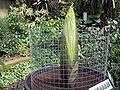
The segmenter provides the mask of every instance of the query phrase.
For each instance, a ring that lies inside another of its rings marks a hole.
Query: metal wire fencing
[[[78,66],[78,71],[77,78],[75,82],[73,87],[66,86],[67,79],[63,81],[61,77],[60,58],[61,60],[60,51],[61,53],[60,44],[61,43],[60,39],[62,36],[61,34],[62,28],[61,26],[57,26],[60,28],[55,28],[49,25],[45,27],[41,26],[37,28],[33,29],[31,29],[29,34],[30,38],[31,46],[30,44],[31,51],[30,49],[32,61],[31,62],[31,70],[34,71],[31,77],[31,86],[32,90],[86,90],[96,84],[104,80],[106,76],[106,72],[107,60],[108,53],[109,35],[109,28],[107,27],[102,28],[102,29],[98,27],[87,27],[82,30],[78,31],[78,50],[77,57],[79,65]],[[80,58],[81,52],[84,57],[82,59],[81,56]],[[64,80],[68,75],[62,75],[64,76]],[[66,55],[64,55],[63,59],[66,59]],[[65,40],[62,40],[63,44]],[[65,73],[66,72],[62,73],[65,74]]]

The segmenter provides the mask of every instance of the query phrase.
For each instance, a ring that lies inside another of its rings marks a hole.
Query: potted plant
[[[64,90],[87,90],[94,85],[100,82],[104,79],[104,74],[98,71],[94,70],[90,69],[92,68],[81,67],[79,64],[80,62],[78,58],[78,49],[79,51],[78,44],[78,35],[76,27],[76,23],[75,16],[72,4],[69,9],[65,18],[65,20],[63,30],[61,34],[60,45],[60,61],[58,66],[52,66],[46,67],[44,68],[33,72],[26,78],[25,83],[25,88],[28,90]],[[85,63],[91,63],[91,61],[89,61]]]

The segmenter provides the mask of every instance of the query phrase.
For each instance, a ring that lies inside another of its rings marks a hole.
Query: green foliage
[[[24,19],[18,11],[14,9],[15,10],[10,10],[12,11],[8,13],[10,14],[6,17],[7,18],[1,19],[0,26],[1,35],[0,40],[1,44],[0,45],[0,51],[4,51],[5,52],[9,55],[15,54],[26,55],[24,54],[28,55],[28,38],[27,27]],[[24,51],[26,48],[27,52],[25,53]]]
[[[109,65],[109,69],[111,70],[109,70],[111,74],[113,79],[114,79],[114,83],[116,88],[116,90],[120,90],[120,76],[119,78],[120,74],[120,63],[112,63]]]
[[[111,39],[110,46],[110,58],[111,62],[115,63],[119,63],[120,61],[120,28],[119,24],[120,24],[118,21],[114,20],[112,20],[110,24],[112,28],[111,34],[111,38],[109,39]]]
[[[76,13],[78,17],[83,18],[83,12],[87,12],[88,16],[88,20],[83,24],[89,24],[89,25],[93,24],[97,24],[97,26],[102,27],[106,26],[107,25],[108,25],[107,21],[112,18],[120,17],[120,1],[118,0],[78,0],[76,1],[74,0],[75,6],[74,4],[75,8],[75,9],[77,13]]]
[[[55,40],[59,38],[60,36],[59,35],[61,31],[62,23],[59,19],[57,20],[55,20],[45,21],[39,24],[35,24],[37,25],[31,29],[34,29],[32,30],[33,34],[31,35],[35,38],[32,39],[37,38],[35,39],[40,38],[38,40],[34,40],[33,43],[33,44],[37,45],[40,44],[38,45],[46,43],[51,43],[52,45],[52,42],[51,41],[55,39]]]
[[[16,45],[18,45],[17,39],[13,33],[9,30],[8,29],[8,21],[7,23],[6,19],[2,19],[0,22],[0,35],[1,33],[0,38],[0,44],[1,42],[0,47],[0,51],[6,52],[8,54],[13,54],[17,52],[16,47],[17,49]]]
[[[50,18],[49,14],[48,9],[46,9],[40,6],[40,5],[36,5],[39,3],[40,4],[41,0],[40,2],[37,2],[37,0],[36,1],[30,2],[30,6],[29,7],[29,3],[25,3],[28,1],[24,0],[25,1],[21,0],[23,1],[17,1],[21,4],[18,5],[18,7],[11,7],[11,10],[14,11],[15,11],[21,15],[22,17],[23,18],[27,21],[25,22],[31,23],[32,22],[39,23],[43,21],[48,20]],[[34,7],[31,5],[35,4]],[[39,8],[40,7],[42,8]]]
[[[27,27],[26,23],[24,19],[21,15],[20,12],[18,12],[15,8],[13,11],[12,9],[10,13],[6,19],[6,20],[8,23],[8,30],[13,33],[18,40],[19,44],[19,45],[23,45],[24,44],[27,50],[28,40],[28,36]]]
[[[100,71],[103,71],[105,69],[106,65],[102,64],[105,63],[105,58],[107,55],[107,47],[106,42],[109,40],[106,38],[106,34],[107,34],[109,30],[109,26],[108,28],[107,26],[101,29],[102,28],[92,26],[90,27],[80,28],[80,30],[84,30],[78,33],[79,35],[78,43],[81,47],[79,51],[83,54],[84,57],[79,60],[81,62],[79,63],[82,68],[82,66],[85,67],[93,69]]]
[[[110,57],[113,62],[116,63],[120,63],[120,54],[119,56],[120,52],[120,45],[113,45],[111,48],[110,53],[111,51],[110,55],[111,53],[111,57]]]
[[[110,40],[111,38],[110,43],[110,47],[109,60],[109,64],[108,68],[114,80],[115,85],[117,90],[119,90],[120,88],[120,77],[119,79],[120,71],[120,25],[119,27],[120,23],[119,19],[117,20],[118,19],[114,20],[113,20],[109,22],[109,23],[112,28],[111,35],[109,36],[111,36]]]
[[[18,7],[17,7],[23,16],[30,22],[33,21],[31,22],[39,23],[44,20],[44,21],[47,20],[54,18],[59,17],[63,18],[65,16],[67,9],[68,5],[66,5],[60,2],[57,1],[59,0],[17,0],[17,3]]]
[[[37,6],[36,7],[38,8],[34,8],[32,5],[31,7],[29,6],[30,2],[29,2],[25,0],[17,0],[17,4],[18,3],[16,7],[10,7],[10,11],[8,16],[5,19],[1,20],[0,25],[0,32],[1,30],[0,36],[1,34],[0,39],[1,37],[0,42],[1,42],[0,47],[0,51],[3,51],[9,55],[18,54],[24,56],[29,55],[28,38],[28,34],[27,29],[37,24],[37,26],[43,22],[51,19],[51,21],[54,22],[51,18],[51,15],[50,17],[49,12],[47,8],[44,8],[44,6],[45,4],[41,7]],[[35,4],[34,3],[38,4],[39,2],[35,1],[31,2],[31,4]],[[44,1],[45,0],[41,1],[40,2],[43,3],[44,3]],[[46,4],[47,3],[48,5],[48,1],[45,1]],[[57,31],[56,33],[58,33]]]
[[[0,86],[1,84],[0,88],[3,90],[8,90],[8,86],[12,84],[17,82],[17,80],[24,80],[26,76],[30,73],[29,62],[26,62],[18,64],[3,72],[1,72],[2,76],[0,78]]]
[[[52,66],[50,65],[58,64],[59,61],[58,52],[56,52],[59,48],[59,40],[61,32],[62,27],[62,23],[61,20],[57,19],[59,20],[55,20],[45,21],[40,24],[36,25],[35,27],[31,29],[30,34],[30,39],[31,49],[32,59],[33,59],[31,68],[34,70],[40,68],[47,66]]]
[[[4,62],[0,60],[0,67],[1,65],[4,69],[5,66],[5,63]]]
[[[11,32],[15,33],[22,34],[25,29],[26,31],[26,27],[25,24],[26,26],[25,22],[24,17],[22,17],[19,11],[17,11],[19,10],[11,7],[11,11],[10,11],[8,16],[6,18],[6,22],[8,22],[8,27],[11,31]]]
[[[64,83],[68,85],[65,86],[70,86],[70,87],[74,86],[76,78],[77,78],[78,70],[78,62],[77,57],[78,59],[77,52],[77,45],[78,47],[77,43],[78,45],[77,40],[77,33],[76,24],[74,11],[72,6],[71,6],[65,18],[64,27],[62,33],[62,38],[60,44],[61,42],[60,55],[61,53],[60,60],[60,67],[61,77],[64,81]]]
[[[116,12],[112,10],[116,10],[119,6],[116,4],[120,3],[119,0],[79,0],[74,2],[77,4],[74,4],[78,7],[77,8],[79,15],[81,13],[82,14],[84,12],[88,12],[91,16],[91,14],[94,15],[104,13],[111,17],[113,14],[114,13]]]

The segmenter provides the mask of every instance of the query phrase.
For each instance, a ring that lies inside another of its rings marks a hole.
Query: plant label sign
[[[109,80],[110,79],[108,79],[104,81],[88,89],[91,90],[114,90],[113,86],[112,85]]]

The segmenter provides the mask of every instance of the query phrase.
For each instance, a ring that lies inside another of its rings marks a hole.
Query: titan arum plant
[[[65,86],[66,87],[71,87],[75,85],[75,82],[77,78],[78,72],[78,44],[77,35],[76,24],[75,15],[72,4],[69,9],[65,18],[64,25],[62,33],[62,36],[60,46],[60,67],[61,79],[62,79]]]

